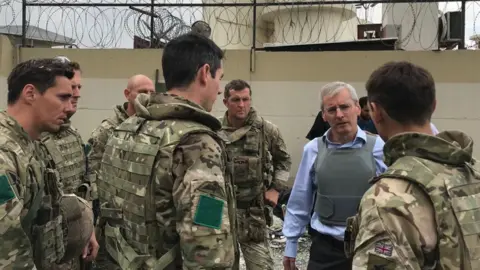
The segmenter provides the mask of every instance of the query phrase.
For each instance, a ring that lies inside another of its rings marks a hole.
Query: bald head
[[[127,89],[133,89],[139,86],[139,85],[152,86],[149,88],[154,89],[152,80],[148,77],[142,74],[138,74],[129,78],[127,85]]]
[[[133,104],[136,97],[139,93],[151,94],[151,93],[155,92],[155,87],[152,80],[148,77],[142,74],[138,74],[133,76],[128,80],[127,87],[124,91],[124,94],[128,102],[128,106],[127,110],[130,115],[135,113]]]

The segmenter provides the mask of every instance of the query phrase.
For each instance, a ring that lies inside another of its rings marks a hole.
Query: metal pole
[[[26,38],[27,26],[27,13],[26,15],[27,9],[27,0],[22,0],[22,47],[25,47],[27,42]]]
[[[257,19],[257,0],[253,0],[253,27],[252,40],[253,38],[252,50],[255,51],[256,47],[256,37]]]
[[[360,0],[354,0],[350,1],[346,0],[338,1],[328,0],[330,1],[305,1],[283,2],[264,2],[256,3],[257,6],[295,6],[318,5],[348,4],[385,3],[392,3],[392,0],[377,0],[379,1],[371,0],[366,1]],[[62,4],[54,3],[31,2],[33,3],[27,3],[27,6],[52,6],[73,7],[77,6],[82,7],[142,7],[151,6],[151,4],[131,3],[60,3]],[[156,3],[152,6],[159,7],[244,7],[253,6],[253,3]],[[459,2],[454,0],[416,0],[415,3],[428,3],[451,2]],[[395,0],[395,3],[412,3],[412,0]]]
[[[154,18],[153,14],[155,13],[155,0],[151,0],[151,9],[150,22],[151,26],[150,41],[150,48],[154,48],[156,45],[154,41],[154,36],[155,38],[154,32],[155,34]]]
[[[466,35],[465,31],[466,21],[466,2],[467,1],[463,0],[461,2],[461,20],[463,24],[463,26],[461,29],[461,40],[458,46],[458,49],[465,49],[465,41]]]

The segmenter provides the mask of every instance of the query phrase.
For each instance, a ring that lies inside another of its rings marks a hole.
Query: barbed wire
[[[149,41],[151,36],[151,11],[155,14],[153,22],[154,36],[165,42],[183,33],[190,31],[191,25],[197,21],[204,21],[210,26],[212,39],[222,48],[233,49],[250,49],[253,44],[253,29],[255,25],[255,47],[262,47],[266,44],[294,45],[358,40],[357,25],[371,23],[402,25],[401,29],[394,28],[389,35],[398,36],[397,45],[407,47],[412,44],[427,50],[437,49],[435,41],[438,36],[438,21],[440,16],[448,11],[459,11],[461,7],[459,2],[422,4],[418,3],[370,3],[342,3],[336,4],[332,1],[314,4],[297,2],[293,3],[289,0],[265,0],[253,8],[251,0],[166,0],[162,3],[154,2],[165,6],[151,8],[151,0],[30,0],[26,9],[27,39],[43,40],[46,45],[65,46],[74,46],[82,48],[132,48],[134,35]],[[20,39],[22,31],[22,0],[0,0],[0,34],[10,34]],[[467,2],[465,32],[467,38],[476,33],[480,10],[479,2]],[[441,34],[445,35],[445,18],[440,23],[444,30]]]

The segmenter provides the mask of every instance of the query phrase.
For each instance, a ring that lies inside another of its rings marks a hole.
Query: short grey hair
[[[339,81],[335,81],[327,84],[322,87],[320,91],[320,98],[321,108],[323,111],[323,99],[327,96],[333,96],[337,94],[341,91],[345,89],[347,89],[348,90],[350,94],[352,99],[356,102],[360,101],[359,100],[358,96],[354,87],[351,85],[347,83]]]

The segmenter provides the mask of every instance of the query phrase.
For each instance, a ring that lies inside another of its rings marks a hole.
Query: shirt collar
[[[357,133],[354,140],[352,142],[346,143],[346,144],[358,142],[360,140],[366,143],[367,139],[367,135],[365,131],[363,130],[357,125]],[[322,137],[323,142],[327,141],[327,144],[340,145],[339,143],[332,142],[328,137],[329,134],[331,130],[331,128],[329,128]]]

